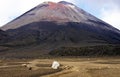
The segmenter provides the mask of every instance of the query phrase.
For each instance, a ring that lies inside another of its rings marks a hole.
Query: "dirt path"
[[[96,76],[92,76],[91,72],[88,71],[92,71],[90,70],[95,71],[95,73],[99,73],[99,71],[100,69],[100,71],[103,70],[103,72],[110,69],[112,71],[104,72],[107,74],[111,74],[111,75],[108,76],[112,77],[120,77],[120,59],[116,60],[118,59],[90,59],[84,58],[86,59],[82,58],[76,59],[77,58],[73,59],[68,58],[66,59],[59,59],[55,60],[58,61],[62,66],[59,68],[62,68],[62,71],[55,73],[47,75],[41,76],[39,77],[98,77]],[[20,62],[23,63],[27,64],[28,67],[32,67],[32,70],[39,70],[41,68],[51,68],[52,63],[54,60],[55,59],[36,59],[31,61],[25,62]],[[0,66],[0,68],[13,67],[23,66],[22,65],[22,64],[18,65],[10,65]],[[112,74],[112,73],[118,74],[118,76],[111,76]],[[107,76],[103,76],[100,74],[102,76],[99,76],[99,77],[104,77],[105,77]],[[50,65],[46,67],[45,65],[48,64]],[[115,71],[113,70],[119,70],[117,71],[113,72]],[[17,63],[16,61],[15,63]],[[98,72],[96,72],[97,70]],[[39,65],[41,66],[38,66]]]
[[[21,65],[7,65],[5,66],[0,66],[0,68],[4,68],[11,67],[17,67]]]
[[[34,68],[31,70],[36,70],[40,68],[35,65],[39,64],[39,61],[41,61],[37,59],[29,62],[27,63],[29,63],[28,66]]]
[[[62,62],[60,63],[64,65],[64,69],[63,67],[64,70],[60,72],[53,74],[45,76],[42,77],[90,77],[89,74],[88,75],[86,68],[85,70],[86,67],[84,63],[78,62]]]
[[[105,69],[116,68],[120,68],[120,64],[116,65],[106,64],[97,64],[93,62],[99,62],[99,60],[97,61],[91,61],[87,60],[89,61],[74,61],[76,62],[72,61],[74,62],[68,61],[59,61],[63,66],[64,64],[64,69],[63,67],[64,70],[60,72],[49,75],[41,76],[44,77],[93,77],[89,74],[91,73],[88,73],[88,70],[91,69],[100,70]]]

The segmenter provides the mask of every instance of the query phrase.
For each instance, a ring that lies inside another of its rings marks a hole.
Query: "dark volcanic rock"
[[[5,31],[0,30],[0,43],[3,43],[8,41],[9,40],[8,35]]]

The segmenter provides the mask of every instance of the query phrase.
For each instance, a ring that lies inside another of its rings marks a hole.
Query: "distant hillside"
[[[115,46],[111,45],[105,45],[101,46],[94,46],[80,47],[60,47],[62,48],[55,49],[48,53],[51,55],[58,56],[120,56],[120,45]]]

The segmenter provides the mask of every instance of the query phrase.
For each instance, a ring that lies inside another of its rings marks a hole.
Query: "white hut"
[[[60,66],[59,62],[55,61],[52,63],[52,68],[54,69],[58,69]]]

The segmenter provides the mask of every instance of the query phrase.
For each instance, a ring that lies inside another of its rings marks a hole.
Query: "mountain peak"
[[[48,1],[44,1],[46,2],[42,2],[48,4],[52,3],[56,4],[56,2]]]
[[[15,19],[11,22],[7,24],[1,28],[2,30],[15,29],[21,27],[30,23],[39,22],[47,21],[48,22],[63,23],[61,24],[68,22],[74,22],[81,23],[92,24],[94,22],[100,22],[98,23],[103,22],[92,15],[83,10],[75,5],[71,3],[65,1],[61,1],[57,3],[56,2],[46,1],[48,2],[43,2],[43,3],[37,6],[29,11],[25,13],[19,17]],[[105,24],[104,21],[103,23]]]
[[[57,2],[59,3],[67,5],[67,4],[71,5],[75,5],[69,2],[63,1],[59,1],[61,2]]]
[[[94,20],[98,20],[96,18],[90,15],[80,8],[79,8],[73,4],[65,1],[61,1],[57,3],[55,2],[54,2],[49,1],[45,2],[39,5],[27,12],[21,16],[15,19],[9,24],[9,22],[7,26],[6,27],[8,28],[4,29],[3,29],[5,26],[1,28],[4,30],[10,29],[14,29],[25,25],[30,23],[42,21],[49,21],[49,22],[51,21],[59,23],[72,22],[81,22],[86,23],[86,21],[90,19]],[[19,24],[16,24],[17,23]]]
[[[71,3],[66,1],[61,1],[57,3],[66,4],[75,5]],[[55,2],[50,1],[46,1],[42,3],[47,3],[47,4],[51,3],[58,4]]]
[[[47,2],[43,2],[43,4],[48,4],[50,6],[67,6],[65,5],[71,6],[75,6],[75,5],[69,2],[63,1],[58,2],[58,3],[50,1],[45,1]]]

